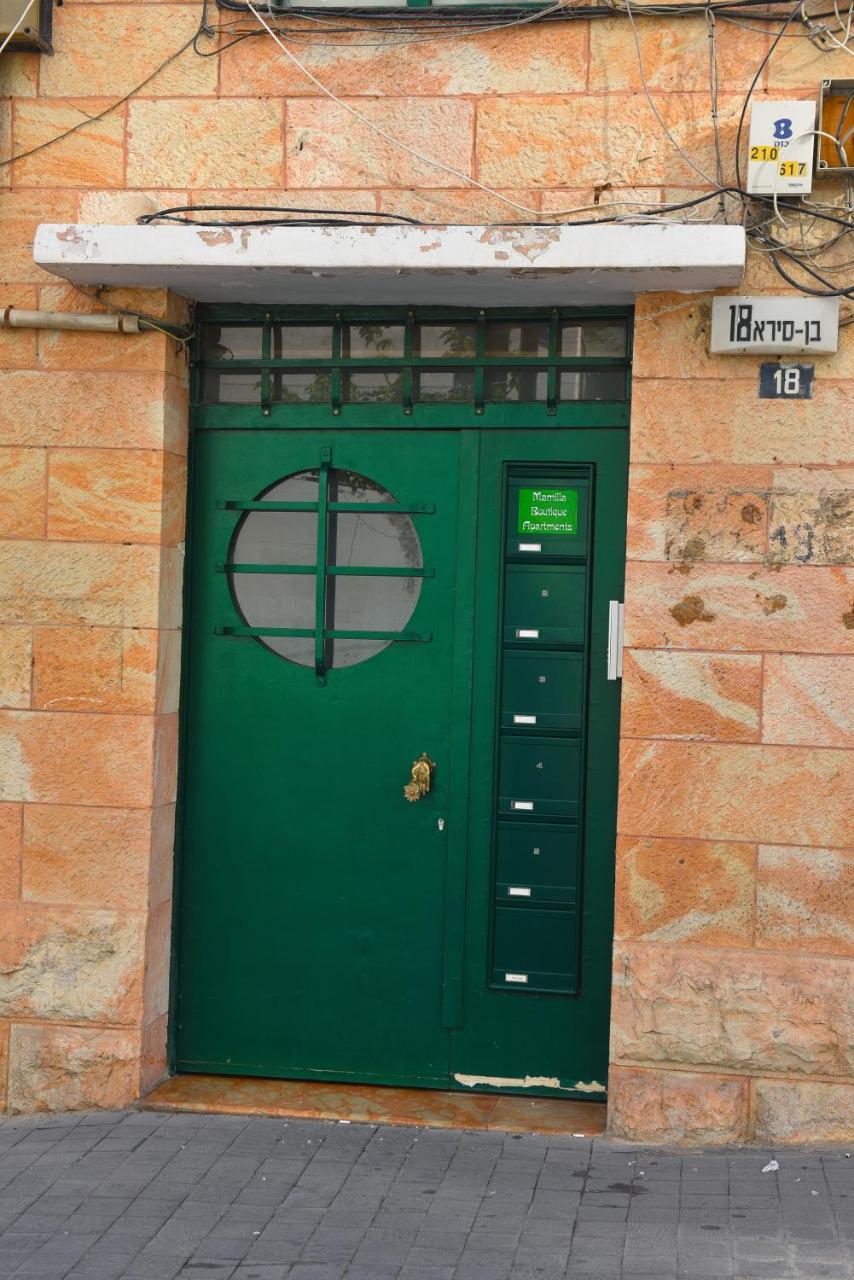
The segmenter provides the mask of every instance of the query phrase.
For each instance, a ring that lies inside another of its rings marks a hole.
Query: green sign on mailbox
[[[544,536],[555,535],[559,536],[574,535],[578,530],[578,489],[544,489],[522,488],[519,492],[518,534]]]

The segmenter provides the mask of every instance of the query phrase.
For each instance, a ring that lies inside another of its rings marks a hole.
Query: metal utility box
[[[854,79],[826,79],[821,82],[818,109],[818,126],[816,167],[817,173],[854,174]],[[833,139],[838,139],[845,150],[844,158]]]
[[[27,50],[52,53],[52,0],[33,0],[25,17],[7,46],[8,50]],[[19,20],[26,0],[0,0],[0,44],[4,41]]]

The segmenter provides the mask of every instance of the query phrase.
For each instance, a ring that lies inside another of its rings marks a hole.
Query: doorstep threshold
[[[606,1113],[604,1102],[485,1093],[462,1094],[458,1092],[397,1087],[192,1074],[180,1074],[165,1081],[141,1101],[144,1108],[157,1111],[210,1112],[436,1128],[467,1129],[596,1137],[604,1133]]]

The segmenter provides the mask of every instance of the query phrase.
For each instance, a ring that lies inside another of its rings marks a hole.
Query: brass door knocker
[[[425,752],[413,763],[411,773],[411,781],[404,786],[403,791],[405,798],[411,802],[418,801],[431,791],[432,775],[436,767],[434,762],[430,760]]]

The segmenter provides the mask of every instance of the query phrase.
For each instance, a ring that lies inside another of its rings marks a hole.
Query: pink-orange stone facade
[[[642,1140],[803,1142],[842,1137],[854,1129],[852,971],[854,908],[854,327],[842,327],[838,354],[817,358],[815,399],[784,404],[758,400],[756,358],[709,356],[710,297],[651,293],[636,299],[635,342],[609,1120],[612,1134]],[[21,331],[0,333],[0,1099],[11,1112],[125,1105],[165,1074],[177,737],[187,410],[187,361],[165,336]],[[0,168],[0,306],[88,311],[97,305],[34,266],[31,243],[37,222],[127,223],[159,205],[245,202],[393,211],[438,223],[524,218],[488,194],[394,149],[326,98],[264,37],[206,59],[187,49],[127,100],[61,142]],[[396,47],[299,49],[311,71],[379,126],[541,214],[623,200],[649,205],[689,198],[704,186],[664,136],[643,94],[630,26],[614,20],[554,22]],[[1,55],[0,144],[4,156],[33,149],[125,96],[196,30],[199,4],[69,0],[54,11],[55,56]],[[647,81],[662,118],[702,171],[716,165],[708,95],[709,30],[700,17],[638,19]],[[728,180],[741,101],[771,37],[718,22],[719,136]],[[814,97],[821,78],[851,75],[846,53],[820,53],[806,38],[783,40],[757,83],[756,97]],[[113,291],[109,301],[184,322],[185,302],[153,291]],[[787,292],[765,259],[751,252],[742,292]],[[809,527],[811,558],[798,550]]]

